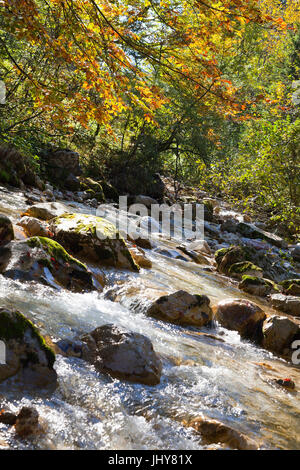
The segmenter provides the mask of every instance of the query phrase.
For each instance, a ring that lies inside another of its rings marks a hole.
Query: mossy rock
[[[279,289],[273,281],[255,276],[243,275],[242,280],[239,284],[239,288],[244,291],[252,295],[263,296],[269,295],[270,293],[279,292]]]
[[[226,254],[230,251],[232,247],[228,247],[230,248],[222,248],[216,251],[214,255],[215,257],[216,262],[219,263]]]
[[[43,337],[39,332],[35,325],[21,313],[17,311],[13,311],[6,308],[0,308],[0,340],[4,342],[5,346],[5,364],[0,366],[0,382],[17,375],[19,379],[41,385],[56,384],[57,377],[53,367],[55,360],[55,353],[46,343]]]
[[[60,244],[53,240],[49,238],[43,237],[32,237],[26,241],[28,245],[32,248],[42,248],[47,251],[47,254],[53,259],[57,261],[60,260],[66,263],[73,263],[85,271],[87,270],[87,266],[72,256],[68,254],[68,253]]]
[[[289,295],[300,296],[300,279],[290,279],[288,280],[287,280],[280,282],[280,284],[283,288],[285,293]]]
[[[236,278],[241,279],[243,275],[247,275],[251,276],[262,277],[263,273],[262,269],[252,263],[248,261],[242,261],[244,262],[239,262],[231,265],[228,271],[229,275]]]
[[[225,248],[218,250],[215,254],[215,258],[217,265],[217,270],[221,273],[228,274],[231,266],[236,263],[240,262],[245,261],[245,254],[241,246],[230,246],[229,248]]]
[[[139,271],[139,267],[135,262],[123,238],[113,224],[102,218],[91,215],[81,214],[73,214],[65,214],[52,220],[50,229],[53,233],[56,240],[68,250],[81,258],[102,264]]]
[[[33,281],[41,283],[56,288],[65,288],[77,292],[89,291],[102,288],[85,265],[75,258],[67,253],[65,249],[55,241],[45,237],[32,237],[32,238],[16,242],[12,242],[4,247],[0,248],[0,271],[3,276],[17,280],[28,282]]]

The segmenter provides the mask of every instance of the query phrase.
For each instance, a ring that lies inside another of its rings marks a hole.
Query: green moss
[[[242,278],[240,285],[241,287],[253,285],[269,286],[275,291],[279,292],[279,290],[275,282],[271,281],[271,280],[254,276],[247,275],[243,275]]]
[[[50,256],[57,260],[61,259],[62,260],[67,263],[74,263],[86,271],[87,269],[86,265],[85,265],[75,258],[68,254],[66,250],[58,243],[55,241],[45,237],[33,237],[27,240],[27,244],[32,248],[41,248],[45,249]],[[45,258],[40,261],[45,261]],[[52,267],[51,263],[49,267]]]
[[[243,261],[243,262],[236,263],[230,266],[229,270],[229,274],[234,273],[241,274],[248,271],[253,271],[262,272],[262,269],[258,267],[252,263],[247,261]]]
[[[265,282],[275,290],[275,291],[280,292],[280,290],[277,285],[274,281],[268,279],[264,279]]]
[[[222,248],[216,251],[214,257],[215,255],[215,259],[218,264],[224,256],[229,252],[232,247],[228,247],[230,248]]]
[[[31,336],[36,338],[41,348],[45,352],[47,359],[49,368],[52,368],[55,361],[55,354],[51,348],[46,344],[44,338],[40,334],[38,330],[35,325],[22,314],[18,311],[10,312],[4,309],[0,309],[0,338],[5,341],[8,341],[14,339],[18,340],[22,340],[27,329],[31,331]]]
[[[241,284],[246,285],[244,284],[251,285],[265,285],[266,283],[266,281],[262,278],[261,278],[254,276],[247,275],[243,275],[242,278]]]
[[[279,284],[285,289],[289,289],[292,285],[296,285],[300,286],[300,279],[288,279],[290,280],[285,280],[280,282]]]

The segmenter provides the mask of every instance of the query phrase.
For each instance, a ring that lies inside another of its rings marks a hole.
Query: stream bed
[[[0,293],[1,305],[20,310],[39,327],[42,333],[58,338],[72,338],[107,323],[112,323],[143,334],[150,338],[163,363],[161,383],[153,387],[121,381],[99,373],[92,366],[77,358],[68,358],[57,355],[55,366],[58,377],[58,387],[53,394],[42,393],[36,394],[9,388],[4,383],[0,387],[0,402],[14,410],[26,405],[35,406],[47,427],[47,433],[26,440],[17,438],[13,431],[4,431],[5,426],[0,424],[0,448],[31,449],[107,449],[111,450],[176,449],[219,449],[219,445],[204,445],[195,430],[183,426],[183,420],[202,415],[219,420],[246,434],[260,444],[261,449],[300,449],[299,392],[299,369],[246,341],[242,341],[237,333],[217,326],[212,329],[200,329],[221,339],[200,335],[196,328],[175,326],[145,316],[142,311],[131,310],[124,298],[121,303],[108,300],[105,292],[117,283],[132,281],[137,286],[149,283],[164,292],[173,292],[180,289],[193,293],[207,294],[213,306],[220,300],[232,297],[249,298],[227,280],[199,265],[166,257],[152,250],[145,250],[152,263],[152,269],[142,269],[140,274],[112,269],[104,269],[109,283],[104,292],[72,293],[63,289],[59,291],[42,285],[21,283],[0,277]],[[9,216],[15,223],[27,204],[21,192],[9,192],[0,187],[0,212]],[[274,377],[292,377],[296,384],[295,392],[275,387],[269,380]],[[172,248],[172,242],[156,239],[158,246]],[[89,208],[78,205],[71,206],[70,210],[89,212]],[[260,303],[267,313],[272,311],[266,303]]]

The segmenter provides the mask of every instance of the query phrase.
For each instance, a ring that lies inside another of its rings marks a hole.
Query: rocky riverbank
[[[276,234],[268,232],[265,226],[235,211],[222,201],[202,193],[197,196],[182,196],[176,203],[205,203],[205,240],[177,242],[166,237],[159,226],[151,239],[125,240],[109,220],[109,214],[105,219],[95,216],[95,208],[101,202],[114,202],[101,192],[97,182],[90,183],[86,190],[74,191],[53,188],[50,183],[44,183],[42,188],[23,187],[23,200],[28,206],[16,208],[21,214],[10,214],[3,203],[0,220],[0,275],[10,282],[24,283],[32,289],[49,288],[58,292],[73,292],[83,296],[87,293],[92,292],[127,308],[135,314],[179,328],[184,333],[191,327],[190,333],[203,336],[213,342],[225,342],[215,327],[238,332],[242,340],[253,343],[256,348],[269,351],[292,365],[293,343],[300,339],[300,244],[292,245]],[[157,350],[147,335],[118,326],[113,322],[96,324],[94,330],[87,330],[70,338],[40,333],[37,327],[17,305],[3,306],[0,311],[0,339],[6,343],[7,365],[0,365],[0,380],[4,385],[28,387],[39,393],[43,389],[54,390],[61,379],[55,369],[55,357],[74,358],[92,365],[97,372],[114,379],[142,384],[155,388],[163,380],[165,355]],[[171,286],[158,282],[162,275],[153,263],[158,257],[176,266],[187,266],[192,273],[206,273],[226,285],[240,290],[241,296],[228,297],[219,295],[218,302],[201,286],[188,289],[183,281]],[[202,436],[203,442],[235,448],[259,448],[261,444],[219,421],[204,417],[191,416],[183,422],[185,426]],[[277,377],[273,375],[274,386],[297,391],[297,379],[288,377]],[[164,179],[164,202],[171,204],[174,198],[168,180]],[[157,202],[146,196],[131,197],[131,202],[149,204]],[[7,424],[1,414],[4,432],[10,432],[10,426],[15,426],[17,433],[16,419]],[[145,278],[144,271],[149,269],[150,279]],[[4,193],[9,194],[13,190],[3,188]],[[6,413],[14,413],[8,406]],[[106,237],[97,237],[99,231]],[[146,224],[149,217],[143,217]]]

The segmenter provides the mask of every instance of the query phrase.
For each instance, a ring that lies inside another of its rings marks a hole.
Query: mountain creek
[[[14,427],[0,421],[0,449],[141,449],[183,449],[187,450],[237,448],[234,444],[206,438],[191,423],[197,418],[217,421],[253,442],[259,449],[299,449],[300,370],[288,357],[268,350],[260,343],[241,336],[235,328],[229,329],[214,319],[200,328],[195,320],[183,324],[167,321],[158,315],[147,314],[149,308],[158,298],[182,291],[195,295],[208,296],[214,316],[219,302],[231,299],[240,299],[257,304],[269,319],[273,315],[289,318],[297,324],[300,315],[297,311],[297,295],[293,296],[295,308],[292,314],[276,309],[269,296],[257,296],[238,288],[240,279],[217,270],[214,254],[217,250],[235,245],[242,239],[245,244],[258,252],[261,248],[271,257],[282,260],[278,283],[288,279],[300,279],[299,263],[291,264],[289,260],[293,247],[279,246],[275,236],[275,246],[270,239],[244,236],[240,232],[220,230],[221,223],[205,222],[205,237],[207,244],[203,245],[201,252],[190,248],[191,242],[165,237],[160,227],[151,235],[151,244],[134,256],[135,244],[131,244],[134,258],[139,265],[139,255],[149,263],[138,271],[128,269],[124,266],[104,266],[78,256],[79,260],[86,264],[97,283],[97,288],[84,291],[66,289],[51,277],[43,283],[19,277],[0,275],[0,307],[20,312],[38,328],[40,333],[63,350],[63,342],[75,340],[103,325],[112,324],[124,330],[143,335],[151,340],[155,352],[161,362],[160,378],[156,384],[138,383],[97,369],[94,364],[73,355],[56,352],[54,367],[58,382],[54,389],[26,387],[11,378],[0,383],[0,404],[2,409],[15,413],[23,407],[34,407],[38,413],[42,431],[24,438],[17,434]],[[28,192],[0,187],[0,213],[8,217],[14,225],[15,239],[12,244],[27,240],[28,234],[19,224],[21,217],[34,202],[28,203]],[[96,209],[85,203],[61,198],[57,202],[65,205],[67,213],[96,215]],[[219,201],[217,217],[226,224],[233,220],[237,223],[243,222],[243,217]],[[287,379],[295,384],[293,388],[282,387],[278,381]],[[105,217],[109,220],[112,214],[107,204]],[[279,258],[286,252],[287,260]],[[105,287],[99,285],[105,277]],[[67,246],[63,247],[77,257]]]

